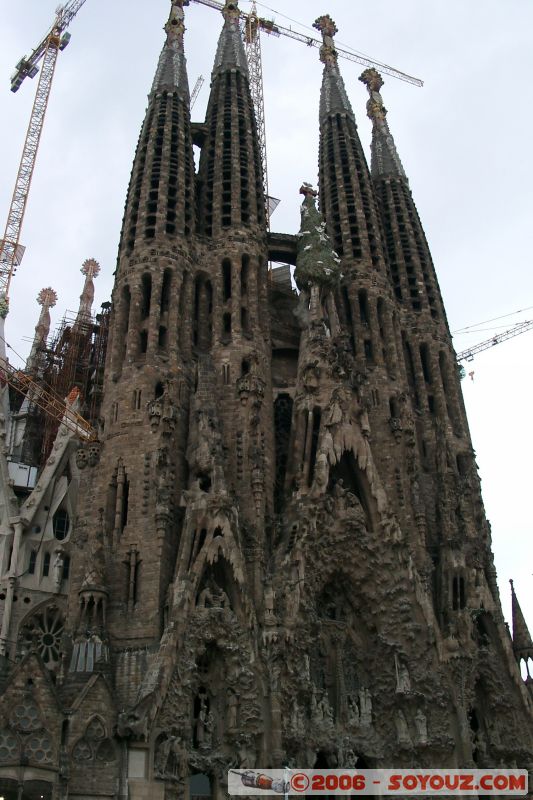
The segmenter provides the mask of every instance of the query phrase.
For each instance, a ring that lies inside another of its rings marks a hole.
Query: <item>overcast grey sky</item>
[[[319,14],[330,13],[340,29],[337,41],[425,80],[423,90],[388,77],[382,92],[389,114],[389,120],[431,247],[452,331],[533,306],[531,256],[533,163],[530,88],[533,77],[533,6],[529,0],[270,0],[277,14],[260,5],[260,13],[286,26],[293,24],[281,14],[310,26]],[[39,310],[34,300],[42,287],[52,285],[60,297],[52,317],[56,325],[66,309],[76,309],[82,284],[81,265],[88,256],[99,260],[103,270],[96,282],[97,305],[109,298],[129,173],[170,5],[168,0],[88,0],[71,26],[72,42],[60,57],[22,238],[28,250],[13,284],[5,338],[25,357]],[[466,370],[475,374],[463,382],[474,447],[477,451],[486,509],[491,523],[504,612],[509,620],[509,578],[513,577],[524,610],[533,629],[533,614],[531,416],[533,331],[481,354]],[[282,201],[271,222],[274,230],[292,233],[298,230],[301,181],[317,182],[318,136],[318,101],[321,78],[318,51],[288,39],[263,39],[270,191]],[[9,78],[17,61],[34,47],[52,23],[56,0],[1,0],[0,87],[0,228],[4,226],[35,88],[29,79],[15,96],[9,90]],[[200,74],[207,79],[192,116],[202,120],[221,19],[217,12],[193,3],[186,10],[186,47],[191,88]],[[363,67],[347,61],[340,64],[367,152],[371,125],[365,115],[366,89],[357,80]],[[533,309],[480,327],[479,332],[454,338],[458,352],[519,320],[533,318]]]

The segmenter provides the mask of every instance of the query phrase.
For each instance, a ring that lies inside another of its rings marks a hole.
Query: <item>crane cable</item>
[[[481,325],[507,318],[533,309],[533,305],[510,313],[486,320],[452,331],[452,335],[460,334],[472,331],[473,332],[478,332],[471,329],[474,329]]]

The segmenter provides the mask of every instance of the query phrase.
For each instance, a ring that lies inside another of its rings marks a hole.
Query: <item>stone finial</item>
[[[97,277],[101,269],[99,263],[94,259],[87,259],[83,264],[81,270],[82,274],[89,278],[93,278]]]
[[[310,197],[315,198],[318,196],[318,192],[313,187],[310,183],[304,182],[300,189],[300,194],[306,198]]]
[[[373,68],[369,68],[362,73],[359,80],[366,85],[370,96],[367,106],[367,115],[373,121],[381,121],[385,119],[387,112],[382,99],[380,92],[384,82],[379,72]]]
[[[323,46],[320,51],[320,60],[325,64],[336,64],[338,60],[338,55],[335,48],[334,37],[339,31],[333,19],[328,15],[323,15],[315,20],[313,27],[321,33],[323,40]]]
[[[225,6],[222,11],[224,18],[227,22],[235,23],[239,21],[240,17],[240,10],[238,6],[238,2],[234,0],[226,0]]]
[[[80,298],[80,304],[77,317],[77,321],[90,317],[94,296],[94,286],[93,279],[98,276],[100,269],[99,263],[93,259],[87,259],[84,263],[80,271],[85,277],[85,283]]]
[[[37,297],[37,303],[43,307],[48,309],[55,306],[57,302],[57,293],[51,287],[47,287],[42,289]]]
[[[184,6],[188,6],[190,4],[190,0],[172,0],[172,5],[169,18],[164,28],[167,34],[167,40],[170,41],[179,37],[183,37],[185,32],[184,15]]]

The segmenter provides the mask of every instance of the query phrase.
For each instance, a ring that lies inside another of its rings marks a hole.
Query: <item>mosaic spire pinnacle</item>
[[[380,91],[384,82],[379,72],[373,68],[369,68],[362,73],[359,80],[367,86],[370,97],[367,103],[367,115],[371,119],[373,126],[371,171],[374,177],[381,176],[389,176],[393,175],[407,179],[386,119],[387,112]]]
[[[349,116],[355,121],[353,110],[346,91],[345,85],[338,67],[338,55],[335,46],[334,37],[338,31],[336,24],[329,15],[323,15],[316,20],[313,26],[322,33],[323,45],[320,51],[320,59],[324,65],[324,70],[320,106],[320,119],[321,123],[329,115],[338,113]]]
[[[190,0],[172,0],[170,15],[164,28],[167,38],[162,50],[152,88],[152,93],[158,93],[163,91],[178,92],[188,100],[190,95],[186,67],[186,60],[184,50],[184,41],[185,25],[184,6],[189,5]]]

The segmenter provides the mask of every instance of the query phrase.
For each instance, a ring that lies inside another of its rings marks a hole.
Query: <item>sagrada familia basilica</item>
[[[51,289],[40,294],[42,309],[26,373],[61,390],[69,412],[89,421],[98,435],[81,440],[74,428],[50,421],[34,388],[21,395],[2,387],[0,440],[0,796],[13,798],[171,800],[227,796],[227,770],[278,767],[533,767],[532,680],[520,672],[533,656],[533,643],[513,589],[513,636],[503,620],[486,519],[449,328],[428,244],[389,126],[377,70],[363,71],[373,136],[368,166],[338,63],[333,19],[321,16],[323,80],[317,111],[320,129],[319,188],[303,183],[300,232],[277,234],[268,229],[260,149],[236,1],[226,0],[205,122],[192,123],[184,44],[186,0],[174,0],[138,144],[127,194],[112,302],[92,317],[96,261],[86,261],[80,311],[49,344]],[[193,145],[202,150],[196,170]]]

